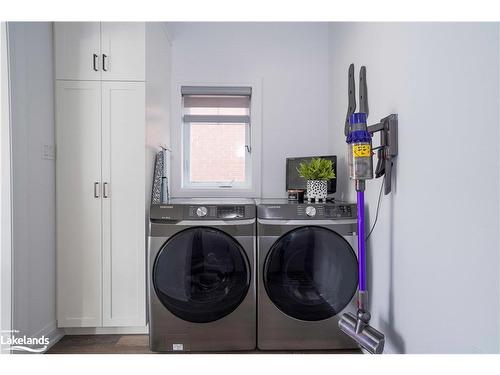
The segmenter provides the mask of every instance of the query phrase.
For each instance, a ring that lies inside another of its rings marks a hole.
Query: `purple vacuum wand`
[[[358,237],[358,273],[359,277],[358,298],[358,309],[356,326],[355,331],[359,334],[372,317],[368,311],[368,293],[366,283],[366,255],[365,232],[365,221],[364,198],[364,190],[357,190],[357,213],[358,219],[357,223]],[[357,188],[360,184],[356,184]]]
[[[357,225],[358,231],[358,260],[359,282],[359,291],[366,292],[366,265],[365,242],[365,229],[364,200],[364,191],[357,191],[357,213],[358,221]]]

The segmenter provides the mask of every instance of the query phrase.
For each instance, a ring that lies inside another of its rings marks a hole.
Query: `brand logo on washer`
[[[269,206],[266,208],[271,209],[279,209],[282,207],[278,205],[274,206]]]
[[[183,348],[183,344],[172,344],[172,350],[175,351],[181,351],[185,350]]]

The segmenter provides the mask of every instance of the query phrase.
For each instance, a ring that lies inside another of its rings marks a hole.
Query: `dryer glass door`
[[[324,227],[307,226],[295,229],[280,237],[272,246],[265,261],[264,270],[264,283],[267,294],[272,301],[283,313],[294,318],[307,321],[316,321],[329,318],[341,312],[349,303],[357,289],[358,279],[357,258],[350,244],[340,235]]]
[[[168,310],[183,320],[199,323],[215,321],[229,314],[236,309],[246,295],[250,285],[251,274],[248,260],[242,247],[234,238],[218,229],[206,227],[195,227],[181,231],[168,240],[159,252],[154,262],[152,277],[155,291],[159,299]]]

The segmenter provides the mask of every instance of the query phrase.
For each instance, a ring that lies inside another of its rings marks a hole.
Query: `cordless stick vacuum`
[[[355,113],[350,116],[351,131],[348,133],[347,142],[349,145],[349,154],[348,161],[350,174],[350,178],[354,180],[357,193],[358,241],[358,269],[359,275],[358,306],[357,317],[352,313],[344,313],[339,322],[339,328],[370,353],[375,354],[382,354],[386,337],[380,332],[368,324],[371,316],[368,310],[368,294],[366,284],[366,270],[364,204],[364,200],[365,180],[373,178],[373,171],[371,143],[371,136],[367,129],[365,113]]]
[[[357,314],[345,313],[339,321],[339,328],[370,353],[375,354],[382,354],[384,347],[385,335],[368,324],[371,317],[368,307],[368,294],[366,282],[365,222],[364,199],[365,181],[373,178],[372,143],[372,134],[379,131],[381,135],[381,146],[377,148],[378,162],[376,170],[376,177],[380,177],[385,174],[385,195],[391,191],[391,178],[392,160],[397,154],[397,131],[398,119],[396,114],[392,114],[382,120],[379,124],[367,126],[368,107],[366,77],[366,68],[362,67],[360,73],[360,113],[354,113],[356,106],[354,82],[354,65],[349,66],[349,103],[345,129],[346,141],[348,145],[348,163],[350,179],[354,181],[357,196],[358,262],[359,282],[357,306]]]

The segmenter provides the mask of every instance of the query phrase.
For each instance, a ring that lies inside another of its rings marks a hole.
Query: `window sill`
[[[177,191],[172,191],[172,197],[178,197],[182,198],[191,197],[232,197],[253,198],[257,198],[260,196],[260,192],[250,188],[236,188],[238,187],[230,188],[197,188],[185,187],[187,188],[182,188]]]

